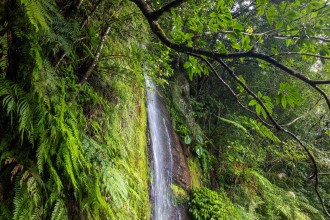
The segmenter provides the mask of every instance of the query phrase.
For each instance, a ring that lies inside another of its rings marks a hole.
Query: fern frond
[[[264,125],[262,123],[250,118],[242,116],[240,118],[243,124],[249,127],[254,130],[263,137],[265,137],[272,141],[277,143],[280,142],[280,139],[269,129]]]
[[[0,46],[2,54],[2,56],[0,58],[0,78],[4,78],[5,77],[8,63],[8,44],[6,36],[0,36]],[[2,29],[1,27],[0,31]]]
[[[31,219],[32,220],[39,220],[43,219],[43,213],[44,215],[43,211],[43,207],[35,207],[32,214]]]
[[[248,132],[246,128],[240,124],[234,121],[221,117],[216,117],[223,121],[227,123],[231,124],[240,129],[246,133],[248,133]]]
[[[19,220],[28,219],[30,218],[33,206],[33,202],[29,199],[29,196],[27,191],[25,188],[21,187],[17,184],[16,183],[15,190],[15,196],[13,202],[14,206],[13,217],[14,220]]]
[[[21,135],[22,141],[25,133],[30,137],[33,133],[33,116],[32,109],[30,104],[30,100],[28,100],[29,95],[25,93],[19,85],[12,82],[4,79],[0,79],[0,98],[2,98],[3,105],[7,111],[7,115],[10,115],[11,119],[11,124],[13,124],[13,115],[15,112],[18,117],[19,122],[18,131]]]
[[[67,212],[65,205],[63,201],[64,200],[58,199],[56,203],[55,204],[54,208],[51,215],[51,220],[66,220],[68,219]]]
[[[29,19],[29,21],[35,28],[37,32],[39,29],[39,25],[42,29],[46,30],[49,30],[49,25],[48,25],[51,21],[51,17],[48,13],[46,8],[42,1],[38,0],[20,0],[20,3],[25,6],[27,16]]]

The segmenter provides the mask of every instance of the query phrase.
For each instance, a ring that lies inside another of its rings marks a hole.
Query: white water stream
[[[146,76],[147,94],[147,109],[150,134],[151,154],[152,175],[151,194],[151,199],[153,207],[152,215],[152,219],[157,220],[179,219],[174,217],[176,212],[175,208],[172,204],[172,193],[171,189],[173,165],[172,148],[172,142],[167,125],[169,123],[165,120],[169,120],[166,116],[163,103],[157,93],[155,84]]]

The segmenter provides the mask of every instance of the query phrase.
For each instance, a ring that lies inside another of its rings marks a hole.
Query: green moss
[[[176,184],[171,184],[171,188],[175,199],[175,203],[179,205],[182,204],[187,203],[189,198],[188,192],[180,186]]]
[[[144,90],[143,86],[138,86],[116,79],[112,84],[120,98],[120,102],[113,110],[112,115],[111,113],[112,123],[110,133],[112,139],[112,143],[115,148],[120,148],[120,156],[122,161],[118,167],[124,174],[125,181],[127,184],[128,190],[127,199],[121,208],[122,209],[116,211],[116,219],[149,219],[150,210],[147,181],[148,179],[148,168],[146,134],[146,123],[147,123],[145,102],[144,97]]]
[[[189,171],[190,169],[191,181],[191,185],[193,189],[196,188],[198,188],[202,186],[201,178],[202,176],[202,171],[199,165],[199,163],[197,159],[191,158],[188,161]]]

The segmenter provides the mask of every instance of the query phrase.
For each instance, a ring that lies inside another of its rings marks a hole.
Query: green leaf
[[[276,6],[272,6],[269,8],[268,9],[266,13],[266,17],[268,21],[268,22],[271,26],[274,22],[274,21],[277,17],[277,11],[275,7]]]
[[[198,134],[197,133],[196,138],[197,143],[202,144],[203,143],[203,139],[202,135]]]
[[[237,122],[221,117],[218,117],[219,119],[225,122],[233,125],[240,129],[246,133],[248,133],[247,129],[243,126]]]
[[[192,139],[191,139],[190,135],[186,135],[184,138],[185,145],[186,144],[188,145],[191,144]]]
[[[288,102],[291,107],[295,107],[296,104],[297,106],[301,104],[302,98],[297,88],[293,86],[288,83],[281,83],[278,92],[276,99],[277,100],[276,102],[277,104],[281,104],[284,109],[285,107],[286,109]]]
[[[197,146],[196,150],[196,154],[199,156],[201,156],[203,154],[203,150],[202,146]]]
[[[286,109],[287,103],[287,98],[284,96],[282,96],[281,103],[284,109],[285,107]]]
[[[292,39],[286,39],[286,46],[289,47],[292,41]]]
[[[254,99],[252,100],[248,103],[249,106],[253,106],[258,104],[257,100]]]
[[[239,85],[238,84],[237,89],[241,92],[243,92],[245,90],[243,86]],[[240,81],[244,84],[246,84],[246,80],[244,79],[242,75],[239,76]]]
[[[261,112],[265,120],[267,118],[267,114],[265,110],[259,105],[261,110]]]
[[[263,110],[260,104],[258,103],[256,106],[256,111],[259,116],[262,109]]]
[[[237,50],[241,50],[241,48],[240,44],[236,43],[232,44],[231,43],[232,48],[236,49]]]
[[[253,47],[250,46],[250,37],[248,35],[244,35],[242,38],[242,48],[244,48],[245,50],[249,50]]]

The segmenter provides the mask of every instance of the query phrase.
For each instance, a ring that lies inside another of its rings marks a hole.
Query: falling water
[[[157,220],[177,219],[175,207],[172,204],[171,198],[173,197],[171,191],[173,165],[172,148],[172,141],[170,137],[168,127],[170,123],[166,120],[170,120],[166,116],[166,109],[157,93],[155,84],[146,76],[147,94],[147,99],[148,117],[151,143],[152,167],[152,175],[151,198],[153,205],[153,210],[152,219]]]

